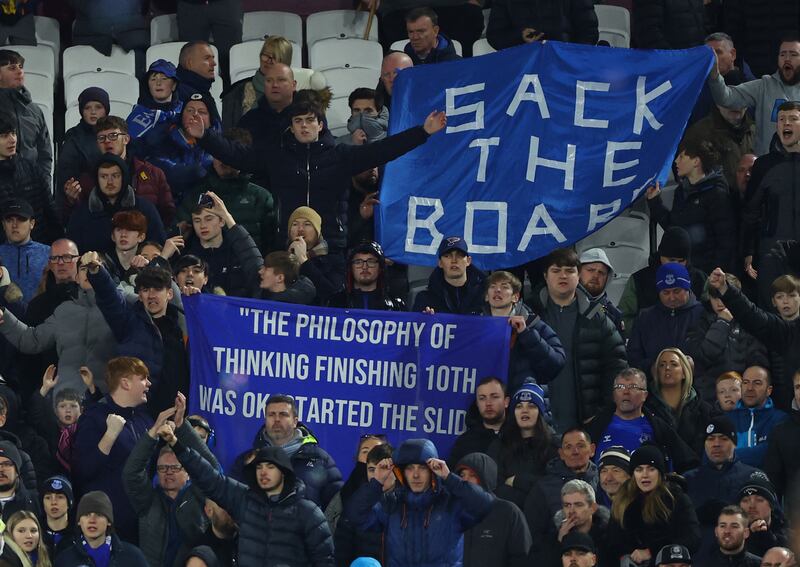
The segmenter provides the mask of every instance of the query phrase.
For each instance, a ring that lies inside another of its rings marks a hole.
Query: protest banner
[[[510,327],[506,318],[419,314],[323,308],[204,294],[184,298],[189,340],[192,388],[189,399],[189,411],[205,416],[216,430],[216,453],[227,470],[237,455],[252,447],[254,438],[264,422],[264,403],[271,394],[291,394],[298,404],[300,422],[308,426],[323,448],[330,452],[345,474],[352,467],[359,434],[385,433],[394,444],[408,438],[424,437],[432,440],[445,455],[457,435],[464,431],[464,419],[478,381],[489,375],[506,379],[509,354]]]
[[[444,236],[458,235],[465,238],[474,262],[483,269],[517,266],[580,240],[613,219],[657,179],[664,180],[694,104],[715,58],[709,47],[669,51],[632,50],[551,42],[525,45],[470,59],[404,69],[399,73],[393,87],[390,130],[392,134],[422,123],[432,109],[446,110],[448,122],[445,132],[431,137],[427,143],[386,165],[377,212],[378,237],[389,258],[417,266],[436,264],[436,249]]]

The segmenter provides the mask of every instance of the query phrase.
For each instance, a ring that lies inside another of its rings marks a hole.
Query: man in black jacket
[[[286,251],[276,251],[268,254],[264,259],[264,264],[259,270],[259,287],[260,291],[257,297],[268,300],[305,305],[309,305],[313,303],[316,297],[316,288],[309,278],[299,274],[300,265],[294,255]]]
[[[800,371],[796,371],[793,377],[793,384],[794,396],[789,419],[779,424],[770,432],[767,451],[763,464],[763,469],[774,486],[778,497],[783,497],[788,491],[790,483],[800,469]]]
[[[267,173],[270,179],[269,188],[273,195],[280,203],[280,219],[289,219],[291,213],[301,206],[312,207],[322,218],[322,233],[330,240],[339,233],[338,218],[339,205],[353,175],[388,162],[425,143],[428,137],[443,129],[446,124],[445,112],[432,112],[426,119],[424,125],[412,128],[374,143],[360,146],[336,145],[331,134],[321,136],[325,123],[324,113],[315,105],[307,102],[294,103],[286,110],[290,123],[290,132],[285,135],[280,146],[273,146],[269,152],[258,146],[248,147],[225,139],[206,129],[199,117],[186,125],[187,133],[199,141],[200,146],[222,162],[243,172]]]
[[[551,40],[595,45],[599,37],[597,16],[594,9],[594,2],[587,0],[551,0],[544,2],[531,2],[523,0],[493,0],[486,35],[491,46],[498,50],[543,40]]]
[[[406,311],[405,303],[402,299],[390,296],[387,292],[385,279],[386,265],[383,250],[377,242],[362,242],[350,250],[348,256],[345,289],[333,295],[330,299],[328,305],[334,307],[395,311]]]
[[[22,467],[22,458],[19,452],[11,441],[0,441],[0,502],[2,502],[2,521],[7,522],[11,515],[18,511],[22,510],[33,512],[38,518],[42,517],[41,508],[36,496],[26,488],[19,475]]]
[[[412,60],[414,65],[431,64],[462,59],[456,52],[452,41],[440,32],[437,13],[426,7],[419,7],[410,11],[405,15],[406,29],[408,34],[409,42],[403,50]]]
[[[746,548],[752,554],[762,556],[772,547],[789,545],[787,525],[783,513],[771,482],[762,471],[754,471],[743,485],[739,493],[738,502],[747,515],[748,526],[750,535],[747,541]]]
[[[746,551],[745,546],[749,533],[745,512],[738,506],[733,505],[724,507],[719,515],[715,531],[718,547],[703,567],[760,567],[761,558]]]
[[[480,567],[488,565],[495,567],[522,567],[528,564],[528,553],[532,543],[531,536],[524,516],[520,509],[512,502],[496,497],[489,513],[481,522],[464,532],[464,567]],[[470,453],[460,459],[454,470],[464,480],[481,487],[492,494],[497,484],[497,464],[485,453]]]
[[[449,236],[442,239],[437,252],[438,260],[438,268],[434,270],[430,277],[427,289],[417,294],[412,311],[430,313],[479,314],[483,311],[485,288],[485,274],[473,266],[465,240],[459,236]]]
[[[510,401],[504,382],[495,377],[485,377],[478,383],[475,391],[476,397],[476,406],[480,419],[470,424],[469,413],[467,420],[467,430],[456,439],[447,461],[454,467],[466,455],[472,453],[488,453],[490,447],[495,440],[499,439],[501,429],[506,419],[506,414]]]

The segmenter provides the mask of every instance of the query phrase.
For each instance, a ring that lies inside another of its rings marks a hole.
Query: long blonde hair
[[[290,41],[281,36],[267,36],[264,40],[262,51],[269,48],[273,50],[275,57],[274,59],[276,63],[281,63],[291,67],[293,52],[293,48]]]
[[[684,379],[681,385],[681,400],[679,408],[680,409],[689,396],[693,386],[693,369],[688,357],[678,348],[664,348],[658,355],[655,360],[653,367],[653,375],[655,378],[655,385],[656,389],[660,394],[661,386],[658,371],[658,365],[662,356],[668,353],[676,356],[683,371]]]
[[[624,528],[624,516],[629,506],[640,497],[643,499],[642,510],[642,521],[646,524],[655,524],[660,521],[666,523],[671,517],[675,502],[675,497],[666,485],[663,474],[659,475],[659,481],[656,487],[648,493],[644,493],[640,490],[633,474],[622,486],[612,501],[612,517]]]
[[[52,563],[49,556],[44,540],[42,527],[37,518],[33,513],[25,510],[20,510],[11,515],[6,525],[5,538],[5,544],[11,547],[25,566],[30,565],[34,567],[52,567]],[[29,555],[13,540],[13,531],[16,526],[24,520],[31,520],[36,524],[39,534],[39,541],[36,549],[37,559],[37,563],[33,564]]]

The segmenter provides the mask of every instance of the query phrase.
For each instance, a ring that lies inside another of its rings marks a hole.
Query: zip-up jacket
[[[53,152],[51,144],[51,136],[41,108],[33,102],[31,94],[27,88],[23,86],[18,88],[0,88],[0,108],[12,116],[16,122],[17,144],[17,153],[36,164],[41,176],[47,180],[48,188],[52,185],[52,176]]]
[[[770,434],[774,427],[787,420],[788,415],[775,407],[772,400],[768,398],[762,407],[754,408],[745,407],[741,399],[737,404],[736,408],[727,413],[736,426],[737,436],[737,455],[742,461],[755,467],[761,468],[767,451],[767,442]]]
[[[50,247],[41,243],[30,240],[26,243],[19,245],[8,243],[0,245],[0,263],[8,269],[11,280],[18,285],[23,293],[23,298],[27,303],[33,298],[49,261]]]
[[[18,154],[6,160],[0,160],[0,203],[13,198],[23,199],[31,205],[36,223],[31,233],[31,238],[38,242],[49,243],[63,236],[64,227],[51,193],[49,177],[44,174],[35,162]]]

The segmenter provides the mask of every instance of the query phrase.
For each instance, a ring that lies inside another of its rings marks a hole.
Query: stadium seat
[[[483,38],[474,42],[473,47],[473,56],[478,56],[496,52],[496,51],[489,43],[487,39]]]
[[[311,89],[318,90],[327,86],[327,82],[323,73],[306,68],[292,68],[296,83],[296,90]]]
[[[302,21],[300,16],[293,13],[273,11],[244,12],[242,41],[247,42],[253,40],[263,40],[265,36],[275,35],[284,37],[294,44],[303,45]],[[297,67],[301,66],[298,61]]]
[[[630,47],[631,26],[630,25],[630,14],[628,10],[622,7],[607,5],[595,5],[595,9],[598,19],[598,27],[600,39],[608,42],[611,47],[622,47],[626,48]]]
[[[109,72],[131,75],[135,75],[135,57],[133,51],[125,52],[121,47],[114,45],[110,56],[104,56],[92,47],[88,46],[73,46],[66,49],[63,55],[63,78],[66,83],[72,76],[80,73]]]
[[[347,122],[351,115],[351,113],[348,102],[348,97],[339,97],[331,100],[330,106],[325,113],[328,128],[335,137],[339,137],[348,133],[347,126]]]
[[[108,92],[111,103],[111,113],[118,116],[115,102],[122,102],[131,106],[136,103],[139,95],[139,82],[135,76],[110,72],[103,72],[97,73],[92,72],[73,75],[65,81],[64,90],[66,107],[76,105],[81,92],[88,87],[100,87]]]
[[[310,14],[306,21],[306,45],[311,46],[316,42],[323,39],[337,38],[341,39],[348,38],[363,38],[366,29],[369,13],[364,11],[344,10],[332,10]],[[369,36],[370,41],[378,41],[378,22],[376,17],[372,24]]]
[[[380,74],[378,70],[354,68],[346,69],[341,68],[337,69],[329,69],[322,72],[325,78],[327,86],[331,88],[334,98],[347,98],[354,89],[361,87],[375,88],[378,82]]]
[[[260,61],[259,55],[263,44],[262,40],[249,41],[232,46],[230,50],[230,78],[232,84],[242,79],[251,77],[259,67]],[[301,67],[302,55],[302,48],[300,44],[292,43],[292,67]]]
[[[314,69],[323,71],[335,68],[350,68],[373,69],[380,71],[384,51],[379,43],[366,40],[348,38],[350,39],[326,39],[318,41],[309,47],[309,66]]]
[[[427,289],[429,278],[434,269],[433,267],[427,266],[408,265],[407,275],[407,279],[409,286],[409,290],[407,306],[411,309],[415,300],[420,291]]]
[[[52,50],[55,64],[56,77],[60,71],[61,42],[60,37],[60,25],[57,19],[48,17],[38,16],[34,16],[35,33],[38,45],[47,46]]]
[[[36,73],[26,73],[25,80],[25,85],[31,94],[32,99],[35,103],[48,106],[52,115],[52,110],[54,106],[54,86],[52,77]]]
[[[409,42],[409,40],[398,40],[391,44],[390,49],[392,50],[403,51],[405,47]],[[463,56],[463,52],[461,43],[459,41],[451,39],[454,46],[455,51],[459,56]]]
[[[164,43],[175,42],[179,40],[176,14],[166,14],[155,16],[150,23],[150,41],[151,45],[156,45]]]
[[[33,74],[48,77],[54,85],[56,81],[56,73],[55,60],[53,56],[53,52],[47,45],[35,46],[15,45],[10,47],[24,57],[25,61],[25,66],[24,66],[26,78]]]

